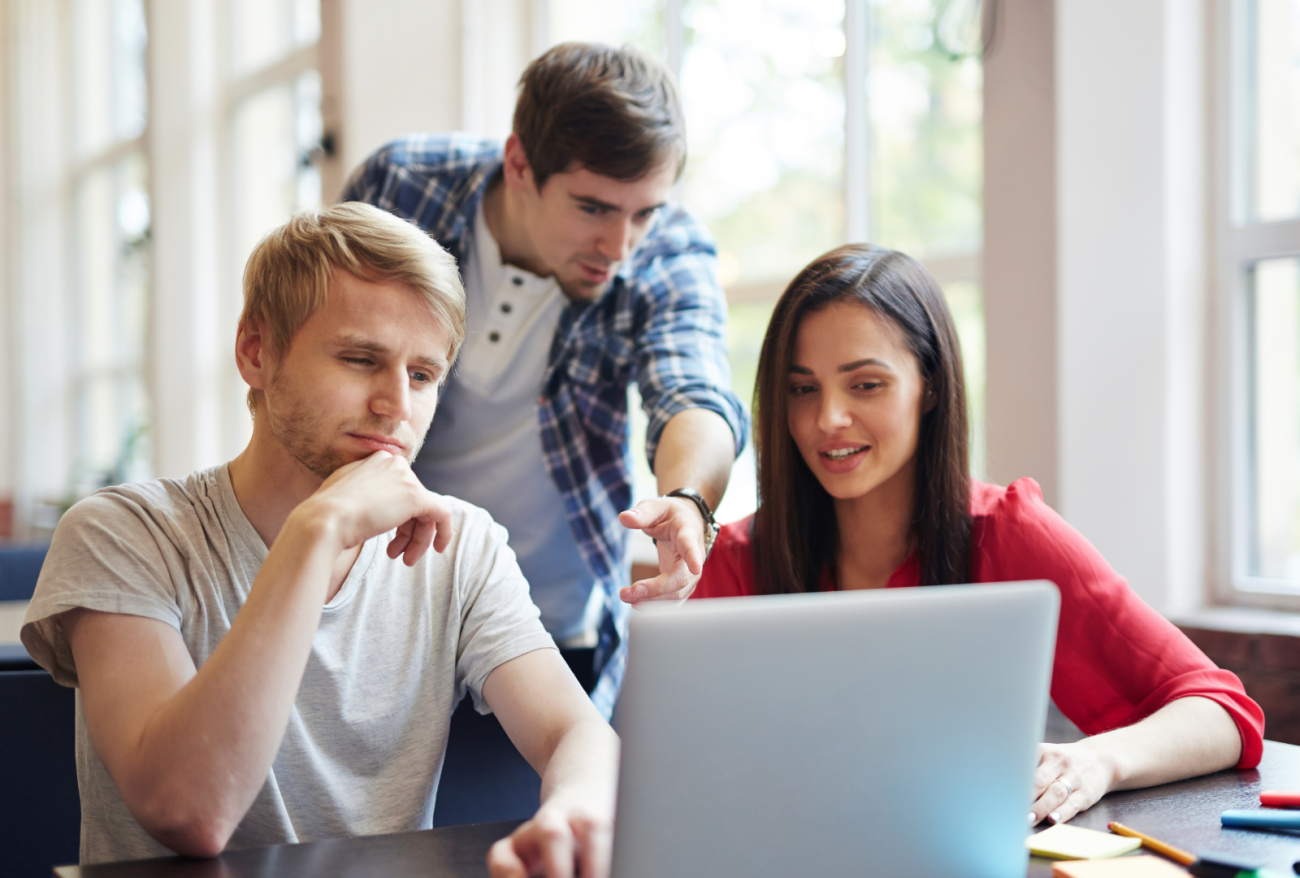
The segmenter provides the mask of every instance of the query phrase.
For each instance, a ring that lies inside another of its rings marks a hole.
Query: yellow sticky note
[[[1151,855],[1135,856],[1096,860],[1077,860],[1053,864],[1053,878],[1186,878],[1187,872],[1167,860]]]
[[[1026,845],[1033,855],[1055,859],[1091,859],[1113,857],[1136,850],[1141,844],[1140,839],[1066,825],[1058,824],[1026,838]]]

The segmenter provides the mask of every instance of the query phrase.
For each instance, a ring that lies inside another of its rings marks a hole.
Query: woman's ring
[[[1066,788],[1066,799],[1074,792],[1072,785],[1063,777],[1059,777],[1055,780]]]

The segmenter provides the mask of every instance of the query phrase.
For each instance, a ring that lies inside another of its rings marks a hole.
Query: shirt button
[[[501,303],[500,310],[504,313],[509,314],[512,310],[512,305],[509,303]]]
[[[512,279],[512,283],[516,286],[522,286],[524,281],[523,281],[522,277],[514,276]]]
[[[494,343],[500,341],[500,333],[496,331],[493,331],[488,334],[489,341]]]

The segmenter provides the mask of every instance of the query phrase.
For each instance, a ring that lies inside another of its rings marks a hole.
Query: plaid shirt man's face
[[[638,180],[620,181],[582,168],[549,176],[539,191],[532,184],[531,172],[521,175],[520,200],[523,206],[523,224],[537,264],[529,267],[542,276],[553,273],[569,298],[595,300],[605,291],[623,260],[627,259],[651,227],[658,211],[666,202],[675,178],[675,164],[669,163],[656,168]]]

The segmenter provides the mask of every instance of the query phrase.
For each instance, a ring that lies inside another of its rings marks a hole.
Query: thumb
[[[641,527],[649,523],[649,518],[641,507],[641,502],[637,505],[619,514],[619,518],[620,522],[629,527]]]

